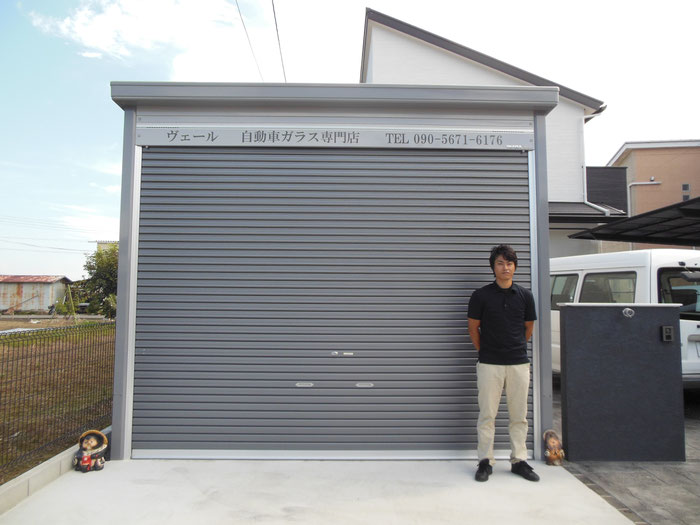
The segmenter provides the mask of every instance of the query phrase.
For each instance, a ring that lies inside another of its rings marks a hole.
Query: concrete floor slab
[[[577,524],[630,524],[629,520],[563,468],[547,466],[540,462],[530,462],[541,477],[540,483],[529,482],[510,473],[508,461],[498,462],[488,483],[477,483],[473,477],[476,466],[463,461],[225,461],[134,460],[109,462],[103,471],[87,473],[69,472],[1,516],[0,525],[71,524],[96,520],[108,524],[250,524],[380,524],[384,525],[479,524],[495,525],[500,523],[548,525]]]

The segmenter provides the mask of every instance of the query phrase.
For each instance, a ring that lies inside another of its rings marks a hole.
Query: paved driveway
[[[655,525],[698,525],[700,521],[700,389],[685,392],[685,416],[686,462],[579,462],[567,464],[567,469],[574,474],[636,523]],[[560,392],[555,381],[554,398],[555,429],[561,430],[560,409]]]
[[[133,460],[107,463],[103,471],[87,473],[68,472],[0,517],[0,525],[72,525],[76,523],[125,524],[215,524],[396,525],[471,524],[566,525],[578,524],[630,525],[627,519],[563,468],[532,462],[542,479],[537,483],[529,482],[509,472],[509,461],[498,462],[488,483],[474,481],[475,461],[228,461]]]

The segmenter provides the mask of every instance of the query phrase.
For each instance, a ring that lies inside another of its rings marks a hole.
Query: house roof
[[[581,202],[549,202],[549,219],[550,223],[601,223],[613,221],[626,216],[626,213],[611,206],[603,205],[599,204],[593,205]]]
[[[0,275],[0,283],[46,283],[48,284],[60,281],[73,282],[65,276],[47,275]]]
[[[700,246],[700,197],[692,199],[654,210],[570,235],[569,238],[596,240],[604,240],[671,245]]]
[[[700,147],[700,140],[678,140],[674,141],[648,141],[626,142],[623,145],[616,153],[607,164],[607,166],[614,166],[617,161],[621,160],[633,150],[644,149],[678,148],[685,148]]]
[[[360,82],[366,82],[368,55],[368,44],[370,28],[370,22],[380,24],[418,39],[488,67],[505,74],[536,86],[554,86],[559,88],[560,96],[576,102],[590,109],[591,116],[602,112],[606,107],[604,102],[561,85],[462,45],[456,43],[427,31],[371,9],[367,8],[366,12],[365,29],[363,47]]]

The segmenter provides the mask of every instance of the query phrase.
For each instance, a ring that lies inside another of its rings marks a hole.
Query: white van
[[[683,378],[684,386],[700,386],[700,251],[665,249],[644,250],[552,258],[550,264],[552,335],[552,367],[555,372],[560,372],[560,335],[559,304],[568,303],[673,303],[682,304],[680,315],[680,331]]]

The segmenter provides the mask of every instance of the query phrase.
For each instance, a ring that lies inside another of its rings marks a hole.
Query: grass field
[[[114,323],[93,323],[80,326],[0,335],[0,484],[76,443],[80,434],[85,430],[96,428],[101,429],[109,425],[111,421],[114,345]]]
[[[44,328],[57,328],[71,326],[76,326],[76,322],[71,318],[65,318],[62,316],[54,318],[31,318],[27,319],[23,318],[15,319],[9,316],[5,318],[0,318],[0,331],[17,328],[37,329]],[[78,316],[77,323],[79,325],[96,321],[93,319],[82,319]]]

